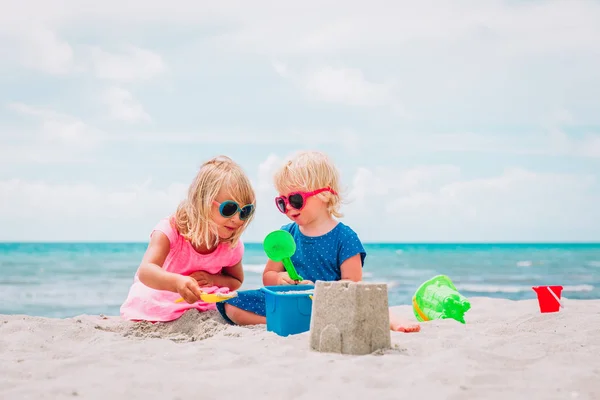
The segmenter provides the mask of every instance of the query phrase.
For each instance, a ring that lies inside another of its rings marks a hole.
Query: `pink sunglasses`
[[[280,212],[285,213],[288,204],[293,208],[297,210],[302,210],[306,203],[306,199],[310,197],[326,191],[328,191],[335,195],[337,194],[334,190],[329,187],[307,192],[302,192],[300,191],[291,193],[286,196],[279,196],[275,198],[275,202],[277,207]]]

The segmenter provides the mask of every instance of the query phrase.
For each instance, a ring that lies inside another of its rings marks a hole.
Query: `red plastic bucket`
[[[536,292],[538,300],[541,313],[548,313],[557,312],[560,310],[561,304],[560,300],[561,298],[561,293],[563,289],[563,286],[538,286],[531,288]]]

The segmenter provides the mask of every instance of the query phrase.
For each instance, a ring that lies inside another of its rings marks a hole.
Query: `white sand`
[[[421,332],[414,334],[392,333],[393,350],[369,356],[347,356],[312,352],[308,348],[308,333],[282,339],[258,326],[251,329],[224,325],[218,315],[190,312],[173,324],[157,325],[124,323],[115,317],[85,316],[64,320],[17,316],[0,316],[0,399],[170,399],[186,399],[209,400],[217,396],[228,399],[360,399],[396,399],[413,397],[423,399],[600,399],[600,300],[586,301],[564,300],[566,308],[555,314],[540,314],[535,300],[518,302],[480,298],[471,299],[473,309],[467,313],[467,326],[448,320],[425,323]],[[409,306],[395,307],[397,314],[412,317]]]

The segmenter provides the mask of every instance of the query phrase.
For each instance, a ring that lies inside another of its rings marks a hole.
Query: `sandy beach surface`
[[[89,315],[66,319],[53,319],[15,315],[0,315],[0,399],[193,399],[229,398],[262,399],[397,399],[404,398],[439,399],[600,399],[600,300],[564,300],[564,308],[559,313],[541,314],[536,300],[515,301],[485,298],[474,298],[464,326],[450,319],[423,323],[421,332],[412,334],[392,333],[393,349],[365,356],[354,356],[319,353],[309,350],[307,333],[284,338],[267,331],[262,327],[243,328],[226,325],[216,313],[187,312],[180,320],[167,324],[127,323],[116,317]],[[393,308],[396,314],[415,320],[408,305]]]

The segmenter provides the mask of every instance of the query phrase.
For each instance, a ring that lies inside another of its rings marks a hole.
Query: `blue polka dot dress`
[[[296,251],[291,259],[297,271],[304,279],[314,282],[318,280],[325,281],[336,281],[341,279],[341,271],[340,267],[345,260],[360,253],[362,264],[366,258],[366,252],[357,234],[345,224],[338,222],[335,228],[322,236],[312,237],[303,235],[296,223],[285,224],[281,229],[288,231],[294,239],[296,244]],[[236,307],[262,316],[266,315],[264,292],[260,290],[238,291],[238,296],[225,302]],[[233,323],[226,315],[224,309],[224,302],[217,303],[217,308],[223,316],[229,323]]]

